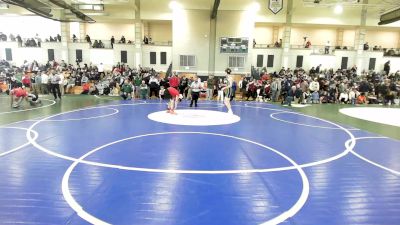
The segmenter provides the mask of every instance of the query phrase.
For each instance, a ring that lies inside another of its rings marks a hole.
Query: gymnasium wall
[[[55,37],[56,35],[61,33],[61,27],[60,22],[55,21],[47,19],[37,16],[0,16],[0,31],[6,34],[7,38],[11,32],[15,37],[18,33],[22,38],[33,38],[37,33],[44,40],[50,36]]]
[[[237,70],[233,68],[233,73],[245,73],[249,71],[251,67],[252,61],[252,41],[254,36],[255,24],[255,14],[250,11],[219,11],[216,26],[216,38],[215,63],[215,74],[220,75],[224,74],[224,72],[228,65],[229,56],[236,55],[233,54],[220,53],[220,38],[225,37],[249,37],[249,54],[236,54],[237,57],[241,55],[246,56],[245,62],[245,66],[243,69],[239,68]]]
[[[143,45],[142,48],[142,65],[146,67],[151,67],[155,69],[157,71],[167,71],[169,66],[172,61],[172,48],[168,46],[159,46],[147,45]],[[150,54],[151,52],[155,52],[156,56],[156,62],[155,64],[151,64],[150,59]],[[165,52],[167,57],[166,58],[166,64],[161,64],[161,52]]]
[[[354,29],[347,29],[343,31],[343,46],[354,46],[355,42],[356,32]]]
[[[210,12],[207,10],[175,10],[173,13],[173,23],[172,27],[173,33],[173,45],[172,49],[173,59],[173,69],[177,71],[188,72],[198,71],[199,73],[206,74],[208,73],[209,44],[210,22]],[[196,67],[185,68],[179,66],[180,55],[195,55],[197,63]]]
[[[398,48],[400,43],[400,32],[398,29],[397,31],[393,30],[380,30],[382,31],[374,30],[367,30],[366,32],[366,36],[365,41],[369,43],[369,45],[371,48],[376,45],[378,46],[382,46],[382,48]]]
[[[124,38],[125,36],[127,43],[128,41],[129,40],[134,41],[135,39],[135,28],[134,23],[127,24],[115,23],[95,23],[91,24],[85,24],[86,32],[91,38],[93,40],[110,40],[113,35],[117,43],[121,38],[123,34]]]
[[[312,45],[325,45],[327,41],[330,41],[332,47],[336,44],[336,38],[337,30],[334,28],[316,28],[296,27],[292,27],[291,32],[291,45],[303,45],[304,43],[304,37],[308,37]]]
[[[172,42],[172,21],[152,21],[148,23],[149,27],[149,33],[152,38],[153,42]]]
[[[254,36],[255,41],[256,39],[257,44],[273,44],[273,35],[272,37],[273,32],[273,28],[274,27],[263,24],[257,24],[255,25]]]

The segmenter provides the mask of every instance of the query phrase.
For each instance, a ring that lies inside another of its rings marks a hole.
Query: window
[[[80,49],[76,49],[76,61],[78,62],[82,62],[82,50]]]
[[[274,66],[274,55],[268,55],[267,63],[267,67],[271,68],[272,67]]]
[[[263,67],[263,60],[264,56],[262,55],[257,55],[257,67]]]
[[[127,51],[121,51],[121,62],[123,63],[127,63]]]
[[[6,57],[7,62],[8,61],[12,61],[13,60],[12,57],[12,49],[11,48],[7,48],[5,49]]]
[[[160,53],[161,63],[162,65],[166,65],[167,63],[167,52],[162,52]]]
[[[369,61],[369,70],[375,70],[376,58],[370,58]]]
[[[153,65],[157,64],[156,56],[156,52],[150,52],[150,64]]]
[[[229,62],[228,67],[237,68],[244,68],[245,61],[245,57],[243,56],[229,56]]]
[[[183,67],[195,67],[196,65],[196,57],[193,55],[180,55],[180,66]]]
[[[347,69],[348,61],[348,57],[342,57],[341,65],[341,69]]]
[[[54,61],[54,49],[48,49],[48,61]]]
[[[299,68],[303,67],[303,56],[302,55],[298,55],[296,61],[296,67]]]

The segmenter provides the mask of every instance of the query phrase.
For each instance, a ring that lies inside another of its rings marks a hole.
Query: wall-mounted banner
[[[268,0],[268,8],[275,14],[276,14],[282,10],[283,8],[283,0]]]

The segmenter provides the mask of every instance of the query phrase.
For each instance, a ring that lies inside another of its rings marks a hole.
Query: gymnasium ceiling
[[[367,7],[368,12],[367,17],[369,26],[375,26],[379,18],[380,14],[400,7],[400,0],[368,0],[368,4],[362,4],[363,0],[332,0],[320,0],[319,4],[314,3],[315,0],[293,0],[293,10],[292,15],[294,25],[300,20],[299,24],[328,24],[332,25],[336,24],[335,20],[339,17],[344,18],[348,18],[348,22],[336,23],[339,25],[349,25],[354,26],[359,23],[361,16],[361,11],[363,6]],[[138,8],[135,4],[135,0],[65,0],[70,4],[104,4],[104,11],[96,11],[80,10],[84,13],[98,22],[133,22]],[[221,0],[219,10],[244,10],[251,4],[255,2],[259,3],[261,8],[257,15],[257,22],[281,24],[286,22],[286,5],[289,0],[284,0],[284,9],[277,15],[272,14],[267,8],[267,0]],[[172,11],[169,7],[170,0],[140,0],[140,12],[142,20],[172,20]],[[189,10],[194,9],[211,10],[215,0],[176,0],[183,8]],[[0,9],[0,15],[32,15],[32,13],[26,10],[16,6],[10,6],[10,9]],[[342,15],[337,15],[333,13],[333,8],[338,4],[343,5],[344,10]],[[40,2],[45,2],[49,0],[40,0]],[[393,26],[397,27],[397,23]]]

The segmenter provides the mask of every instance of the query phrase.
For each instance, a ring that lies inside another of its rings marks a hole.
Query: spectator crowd
[[[2,91],[11,90],[16,87],[29,87],[32,92],[39,94],[53,94],[55,99],[61,99],[61,96],[68,93],[98,95],[120,96],[124,99],[138,98],[143,99],[162,99],[166,90],[169,86],[169,80],[171,76],[178,78],[177,88],[184,99],[193,99],[193,94],[210,100],[223,100],[222,90],[227,82],[225,77],[212,76],[206,77],[194,77],[172,74],[170,77],[159,73],[150,68],[132,68],[127,65],[119,64],[113,66],[111,70],[105,70],[103,64],[95,65],[79,64],[73,65],[63,62],[48,62],[42,65],[37,62],[26,62],[18,67],[11,66],[8,62],[3,60],[0,64],[0,82]],[[390,74],[390,62],[386,62],[383,72],[364,71],[358,76],[356,66],[346,70],[321,69],[321,65],[314,67],[307,71],[301,68],[291,69],[283,68],[278,72],[268,73],[264,70],[253,76],[247,75],[232,84],[232,88],[236,94],[231,99],[242,100],[281,102],[286,105],[290,105],[294,102],[301,104],[339,103],[344,104],[398,104],[400,88],[400,71]],[[227,73],[231,72],[228,68]]]

